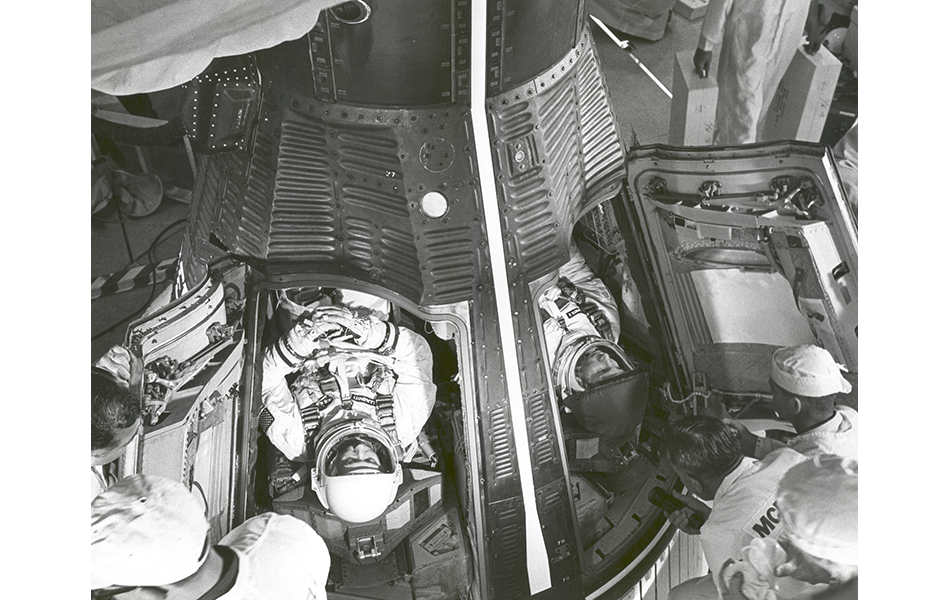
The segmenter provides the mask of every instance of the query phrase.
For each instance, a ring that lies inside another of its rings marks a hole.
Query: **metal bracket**
[[[358,538],[356,541],[356,553],[358,560],[375,559],[382,555],[378,548],[376,542],[375,536],[367,536],[369,537]]]

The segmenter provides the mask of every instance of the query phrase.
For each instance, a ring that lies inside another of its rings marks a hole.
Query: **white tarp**
[[[738,269],[710,269],[691,272],[692,278],[714,343],[755,343],[788,346],[815,343],[815,338],[810,329],[806,317],[797,310],[788,281],[777,273],[742,272]]]
[[[342,0],[92,0],[91,88],[114,95],[152,92],[170,88],[189,81],[204,70],[214,58],[244,54],[300,38],[313,28],[321,11]]]

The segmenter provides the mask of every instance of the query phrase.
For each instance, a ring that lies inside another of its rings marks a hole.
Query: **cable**
[[[158,281],[153,278],[150,295],[146,301],[139,307],[128,315],[102,331],[92,336],[91,340],[93,341],[113,331],[118,327],[134,318],[147,308],[155,296]],[[167,226],[153,240],[146,251],[132,260],[129,264],[133,263],[144,256],[150,257],[153,250],[166,234],[174,227],[187,221],[187,219],[180,219]]]
[[[187,218],[183,218],[173,222],[160,232],[152,243],[147,251],[134,259],[136,260],[140,259],[144,255],[146,255],[150,262],[157,262],[157,257],[153,258],[152,253],[153,251],[162,240],[163,236],[176,226],[187,222]]]
[[[146,309],[154,297],[157,285],[157,281],[153,281],[150,294],[147,300],[141,306],[121,320],[104,330],[92,336],[91,340],[94,341],[99,338],[114,330],[119,326],[129,321]]]
[[[133,254],[125,224],[125,220],[122,214],[117,197],[113,196],[117,206],[117,212],[120,228],[127,251],[129,257],[130,263],[134,262]]]
[[[686,397],[680,400],[677,400],[672,397],[671,390],[671,386],[669,382],[664,382],[660,390],[664,397],[672,403],[675,404],[683,404],[691,400],[696,397],[700,397],[707,399],[711,396],[711,392],[704,392],[694,391]]]

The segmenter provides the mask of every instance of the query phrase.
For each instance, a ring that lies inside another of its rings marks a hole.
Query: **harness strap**
[[[381,394],[376,396],[376,403],[377,417],[380,424],[393,441],[397,441],[395,416],[394,411],[394,402],[391,394]]]
[[[588,299],[587,295],[572,282],[565,277],[561,277],[556,285],[559,292],[558,296],[551,298],[546,295],[542,295],[541,302],[542,313],[548,317],[556,319],[562,329],[567,329],[566,320],[576,315],[570,305],[573,304],[575,308],[585,314],[600,336],[611,340],[611,325],[603,311],[595,303]]]

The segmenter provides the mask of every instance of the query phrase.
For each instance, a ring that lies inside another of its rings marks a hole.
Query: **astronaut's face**
[[[381,467],[380,460],[377,452],[368,443],[362,442],[358,442],[343,449],[336,461],[336,474],[343,475],[359,472],[381,472]]]
[[[577,377],[585,387],[592,385],[609,378],[623,373],[624,371],[614,358],[599,348],[595,347],[582,355],[578,360],[575,372]]]

